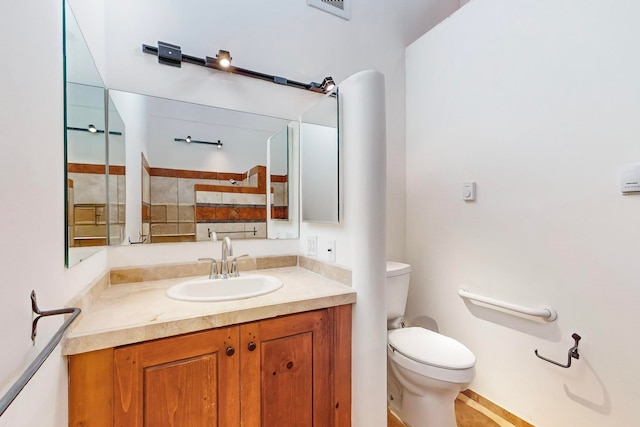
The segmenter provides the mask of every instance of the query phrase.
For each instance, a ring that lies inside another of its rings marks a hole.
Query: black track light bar
[[[283,77],[271,75],[230,65],[226,66],[220,65],[219,60],[222,55],[231,59],[228,51],[221,50],[217,57],[207,57],[204,59],[189,55],[183,54],[180,46],[164,42],[158,41],[158,47],[142,44],[142,52],[158,56],[158,62],[165,65],[180,67],[182,62],[205,67],[258,79],[296,88],[321,93],[328,93],[335,87],[335,83],[331,77],[326,77],[321,84],[313,82],[307,84],[287,79]]]

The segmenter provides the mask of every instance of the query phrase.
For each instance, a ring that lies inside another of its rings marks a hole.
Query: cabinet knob
[[[248,345],[248,350],[250,351],[254,351],[256,348],[257,347],[255,342],[249,342]]]
[[[230,346],[229,345],[226,349],[226,355],[228,356],[232,356],[235,352],[235,351],[234,347]]]

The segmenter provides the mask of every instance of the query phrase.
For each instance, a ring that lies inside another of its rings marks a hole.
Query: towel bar
[[[42,365],[61,340],[66,330],[82,311],[78,308],[66,308],[46,311],[42,311],[38,308],[35,291],[32,291],[30,296],[32,304],[32,311],[38,315],[33,321],[31,338],[35,341],[37,323],[40,318],[53,315],[66,314],[72,314],[64,322],[45,347],[28,367],[24,372],[0,399],[0,416],[2,415]]]

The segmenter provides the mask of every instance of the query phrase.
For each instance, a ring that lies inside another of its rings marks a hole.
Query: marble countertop
[[[136,283],[112,285],[106,289],[92,307],[84,312],[82,318],[68,334],[63,342],[62,351],[65,356],[192,332],[329,307],[355,303],[356,292],[350,287],[299,267],[287,267],[262,270],[258,272],[282,279],[283,286],[275,292],[260,296],[241,300],[218,302],[186,302],[173,300],[166,296],[166,290],[173,285],[190,278],[168,279]]]

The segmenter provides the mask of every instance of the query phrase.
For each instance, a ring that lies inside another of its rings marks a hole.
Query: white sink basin
[[[266,294],[274,291],[282,287],[283,283],[277,278],[270,276],[258,274],[246,274],[238,277],[234,277],[226,279],[217,279],[201,278],[188,280],[175,285],[171,287],[167,290],[167,296],[173,299],[184,301],[198,301],[202,302],[225,301],[235,300],[248,298]]]

